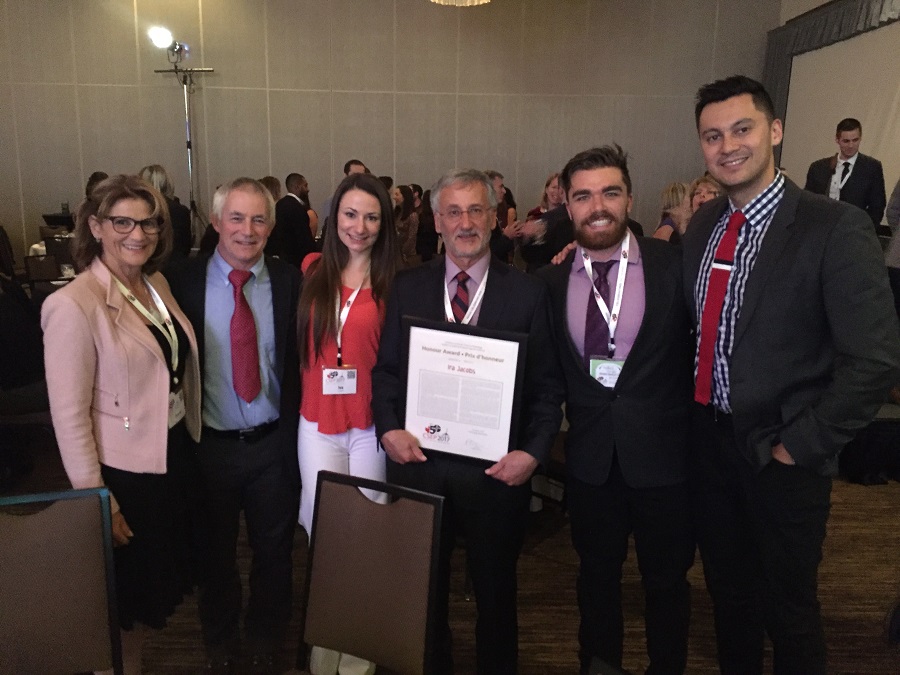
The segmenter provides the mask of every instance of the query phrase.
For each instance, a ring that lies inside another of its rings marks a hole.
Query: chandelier
[[[461,7],[482,5],[490,2],[490,0],[431,0],[431,2],[442,5]]]

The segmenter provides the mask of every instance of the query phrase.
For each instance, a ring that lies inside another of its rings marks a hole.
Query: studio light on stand
[[[156,26],[148,29],[148,35],[155,46],[166,51],[171,68],[165,69],[155,69],[154,73],[174,73],[180,82],[183,89],[186,142],[189,183],[192,236],[192,242],[197,240],[197,236],[205,230],[205,223],[201,217],[195,200],[191,113],[190,97],[194,88],[194,74],[215,72],[213,68],[185,68],[180,66],[183,60],[189,57],[190,50],[188,45],[174,40],[172,32],[163,27]]]

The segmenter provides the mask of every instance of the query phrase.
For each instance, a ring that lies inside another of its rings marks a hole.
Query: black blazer
[[[885,399],[886,392],[900,378],[900,336],[880,245],[867,217],[856,207],[802,191],[788,179],[784,196],[775,213],[746,286],[740,317],[736,324],[730,369],[730,393],[737,444],[758,471],[771,461],[771,447],[781,440],[797,464],[827,476],[836,472],[839,450],[870,422]],[[683,240],[685,293],[696,326],[700,319],[694,300],[694,288],[702,257],[714,226],[727,206],[726,196],[704,204],[691,221]]]
[[[299,414],[300,390],[296,335],[296,314],[298,302],[300,274],[297,269],[280,260],[266,257],[266,265],[271,279],[276,355],[276,370],[279,374],[281,389],[280,413],[278,433],[283,436],[288,467],[299,477],[297,466],[296,443]],[[198,345],[202,379],[205,356],[205,307],[207,267],[210,259],[208,255],[187,260],[166,270],[165,275],[169,282],[174,297],[194,327]]]
[[[576,252],[570,252],[563,264],[543,267],[537,274],[549,284],[558,354],[566,381],[566,416],[570,425],[566,443],[566,469],[568,474],[584,482],[600,485],[606,482],[615,450],[626,484],[635,488],[664,486],[684,482],[689,420],[689,404],[692,394],[692,341],[689,319],[682,292],[681,252],[678,248],[662,240],[635,238],[641,250],[645,287],[645,311],[638,334],[614,389],[607,388],[589,375],[569,333],[566,314],[569,276]]]
[[[882,166],[881,162],[860,152],[852,171],[840,193],[840,200],[854,205],[866,211],[874,225],[878,226],[881,222],[886,206],[886,192]],[[836,154],[813,162],[808,169],[805,189],[828,197],[832,177],[839,163]]]
[[[276,222],[265,249],[266,255],[277,256],[295,267],[299,268],[306,255],[316,250],[316,244],[310,228],[309,207],[300,203],[296,197],[291,194],[287,194],[276,202],[275,218]]]
[[[512,430],[513,447],[529,453],[544,464],[560,427],[561,419],[562,385],[552,345],[549,304],[545,285],[492,257],[477,325],[481,327],[527,333],[528,339],[520,428]],[[423,265],[400,272],[395,279],[386,305],[386,321],[382,332],[377,363],[373,371],[373,412],[378,439],[387,431],[404,428],[407,364],[401,318],[406,315],[439,321],[444,321],[444,257],[440,256]]]

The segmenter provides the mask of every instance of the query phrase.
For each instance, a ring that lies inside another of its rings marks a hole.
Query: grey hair
[[[442,176],[435,182],[431,189],[430,201],[433,212],[439,212],[440,194],[442,190],[455,185],[467,186],[475,184],[484,184],[488,198],[490,208],[497,208],[497,197],[490,179],[485,172],[475,169],[453,169]]]
[[[266,219],[268,224],[273,224],[275,220],[275,202],[270,192],[266,189],[264,185],[257,180],[246,177],[241,177],[221,185],[217,188],[212,201],[212,214],[217,220],[221,221],[225,202],[232,191],[237,190],[243,190],[256,193],[264,197],[266,205]]]

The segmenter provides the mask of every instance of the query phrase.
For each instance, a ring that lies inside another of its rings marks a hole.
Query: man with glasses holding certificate
[[[635,237],[626,226],[632,202],[631,183],[625,152],[617,145],[582,151],[567,163],[560,176],[577,245],[560,265],[546,267],[537,273],[549,283],[561,368],[566,380],[566,415],[570,425],[566,441],[566,490],[573,542],[580,559],[577,593],[581,619],[579,631],[581,673],[596,672],[597,662],[622,667],[623,633],[621,575],[632,533],[644,587],[647,648],[650,664],[647,672],[672,674],[685,672],[691,591],[685,576],[694,559],[685,470],[691,378],[690,326],[681,288],[680,249],[659,240]]]
[[[456,170],[445,175],[431,188],[436,230],[443,236],[446,255],[397,275],[388,301],[377,364],[373,372],[373,409],[378,436],[388,456],[387,476],[389,482],[445,496],[437,587],[432,617],[434,639],[427,670],[437,674],[453,672],[448,614],[450,558],[457,536],[464,537],[478,611],[476,634],[477,673],[485,675],[503,675],[517,672],[516,566],[527,524],[531,474],[546,458],[559,429],[562,393],[552,346],[549,307],[544,284],[491,257],[489,247],[491,231],[495,226],[496,197],[489,178],[477,170]],[[510,431],[510,451],[493,464],[457,455],[422,449],[416,437],[404,428],[407,404],[407,359],[402,318],[406,316],[527,334],[519,424]]]

